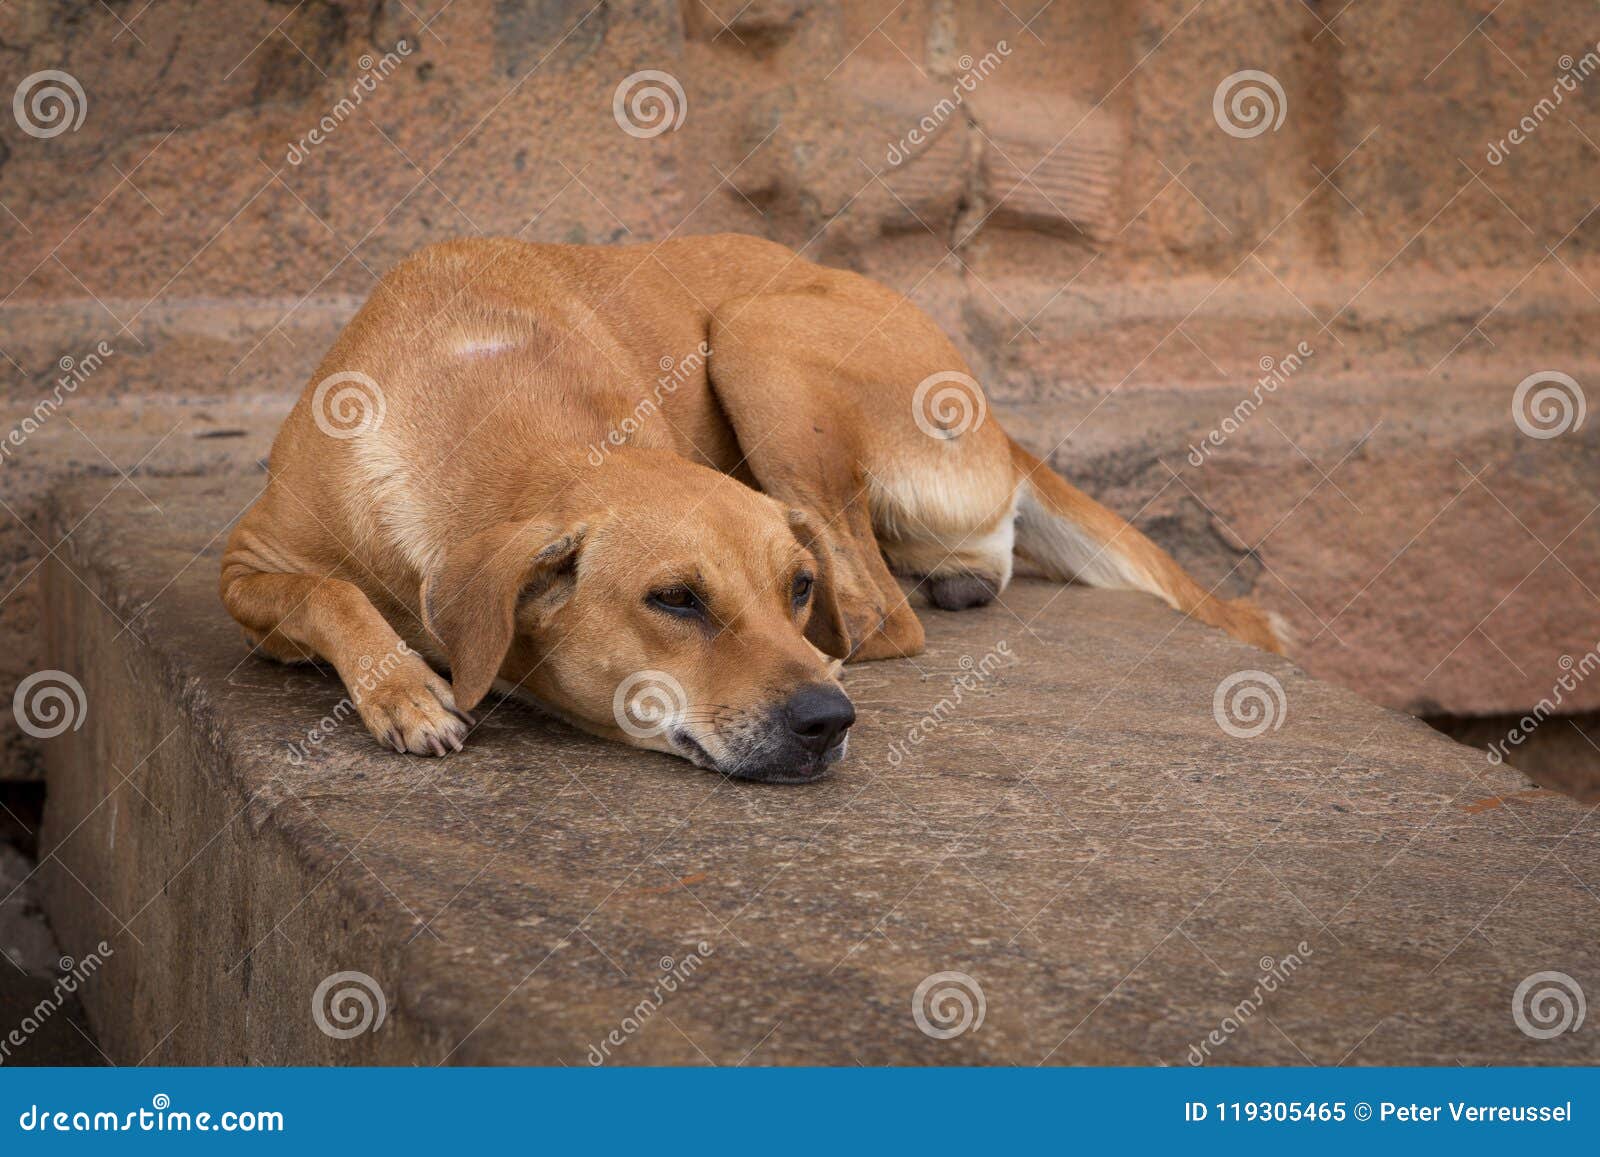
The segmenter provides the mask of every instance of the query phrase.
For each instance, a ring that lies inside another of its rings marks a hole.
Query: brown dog
[[[917,654],[923,630],[890,572],[917,576],[934,606],[955,610],[987,602],[1011,580],[1014,553],[1056,580],[1139,589],[1261,648],[1281,649],[1269,621],[1250,605],[1211,598],[1164,551],[1018,447],[984,412],[984,397],[948,338],[905,298],[860,276],[811,264],[777,243],[728,234],[617,248],[474,240],[434,245],[389,273],[335,344],[276,438],[268,488],[235,528],[222,564],[221,598],[258,649],[282,661],[326,659],[339,671],[372,735],[402,751],[438,755],[462,746],[474,707],[498,681],[597,735],[677,754],[730,776],[785,781],[812,779],[843,755],[854,711],[837,682],[838,661]],[[429,663],[448,663],[448,684]]]

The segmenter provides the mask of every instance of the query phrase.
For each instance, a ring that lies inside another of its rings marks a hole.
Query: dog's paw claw
[[[472,724],[471,718],[456,707],[449,685],[420,659],[412,656],[415,662],[392,671],[378,684],[362,693],[355,705],[373,736],[399,753],[438,756],[461,751]]]

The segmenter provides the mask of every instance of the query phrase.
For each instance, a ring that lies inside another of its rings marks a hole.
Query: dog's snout
[[[804,688],[792,695],[784,707],[784,715],[789,729],[803,747],[819,754],[828,751],[855,721],[855,710],[849,698],[838,688],[830,686],[813,686]]]

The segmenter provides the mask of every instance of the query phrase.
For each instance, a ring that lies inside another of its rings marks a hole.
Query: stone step
[[[1592,1030],[1535,1039],[1517,1027],[1512,994],[1534,973],[1561,972],[1596,991],[1600,967],[1594,924],[1600,869],[1594,811],[1528,782],[1420,724],[1175,615],[1147,597],[1019,582],[996,607],[956,615],[927,610],[928,651],[917,659],[852,667],[846,677],[861,714],[849,759],[824,783],[783,789],[724,782],[677,760],[597,742],[512,704],[487,703],[466,752],[438,760],[393,755],[337,714],[342,690],[333,676],[253,659],[215,596],[220,533],[256,492],[257,480],[147,479],[139,492],[73,483],[56,492],[50,518],[67,541],[49,557],[43,588],[48,662],[84,688],[72,725],[43,743],[50,792],[41,847],[42,889],[64,952],[79,957],[102,939],[114,950],[81,995],[103,1050],[118,1063],[1192,1063],[1596,1063],[1600,1039]],[[348,990],[332,1012],[356,1013],[352,983],[383,999],[382,1025],[345,1037],[316,994]],[[1247,718],[1214,707],[1221,686],[1264,689],[1270,723],[1249,739]]]

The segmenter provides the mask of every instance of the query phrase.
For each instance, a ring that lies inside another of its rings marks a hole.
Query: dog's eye
[[[652,591],[647,597],[647,602],[658,609],[680,617],[703,617],[705,610],[704,604],[697,594],[688,586],[679,585]]]
[[[814,582],[813,576],[807,573],[801,573],[795,578],[792,589],[792,600],[795,608],[801,608],[808,602],[812,593]]]

